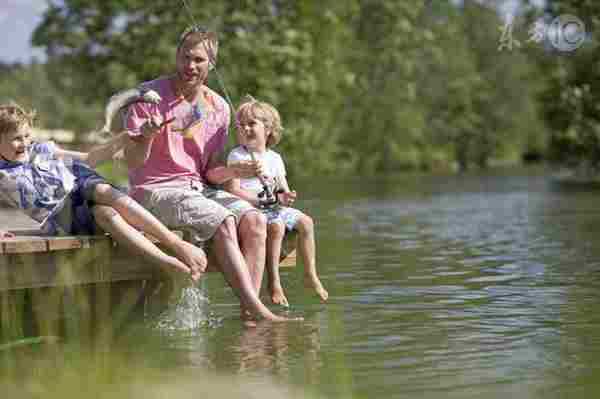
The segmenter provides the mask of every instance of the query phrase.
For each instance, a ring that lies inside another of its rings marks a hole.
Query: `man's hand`
[[[172,118],[162,122],[162,118],[157,117],[152,115],[141,127],[141,133],[144,138],[152,138],[156,134],[164,127],[173,122],[176,118]]]

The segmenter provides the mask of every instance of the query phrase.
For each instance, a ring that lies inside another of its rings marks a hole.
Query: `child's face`
[[[253,151],[264,152],[266,149],[267,140],[269,135],[268,129],[263,121],[253,116],[250,116],[239,121],[237,128],[238,141],[240,145],[242,145]]]
[[[15,132],[7,133],[0,135],[0,154],[5,160],[13,162],[25,162],[28,158],[28,151],[27,149],[31,142],[29,130],[29,126],[25,123],[20,129]]]

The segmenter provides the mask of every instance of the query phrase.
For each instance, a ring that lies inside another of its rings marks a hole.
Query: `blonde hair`
[[[33,126],[36,116],[35,110],[27,111],[17,103],[11,102],[11,103],[0,105],[0,137],[8,133],[12,133],[16,132],[24,126],[26,125]]]
[[[268,148],[276,145],[280,142],[283,130],[280,115],[276,108],[267,102],[259,101],[247,94],[243,99],[236,113],[236,120],[239,124],[242,120],[254,118],[261,120],[265,125],[269,133],[266,144]]]
[[[216,63],[218,50],[218,38],[216,33],[198,25],[192,25],[185,29],[180,36],[177,47],[177,53],[185,46],[189,48],[194,47],[198,44],[205,42],[205,48],[209,57],[209,68],[212,69]]]

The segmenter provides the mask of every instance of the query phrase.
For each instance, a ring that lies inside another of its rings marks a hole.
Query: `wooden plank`
[[[48,238],[48,251],[55,251],[73,249],[88,248],[95,242],[102,240],[108,240],[108,237],[100,236],[68,236],[64,237],[54,237]]]
[[[4,249],[3,254],[25,253],[42,252],[46,252],[48,248],[48,243],[46,238],[40,237],[16,237],[14,238],[4,239],[2,242]]]
[[[296,265],[297,259],[296,254],[296,250],[293,250],[287,254],[284,258],[280,260],[280,267],[295,267]]]
[[[110,235],[76,236],[49,236],[33,235],[37,230],[26,229],[12,231],[18,237],[2,240],[2,253],[25,253],[51,251],[57,251],[71,249],[88,248],[96,243],[104,241],[111,241]],[[158,240],[150,235],[145,235],[154,243],[159,243]],[[174,231],[177,235],[181,237],[182,233],[178,231]]]

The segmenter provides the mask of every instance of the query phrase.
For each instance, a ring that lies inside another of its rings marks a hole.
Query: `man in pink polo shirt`
[[[248,161],[229,168],[223,162],[231,111],[226,101],[205,85],[209,72],[216,60],[218,44],[215,33],[192,27],[182,34],[177,48],[175,73],[143,84],[143,88],[155,90],[161,97],[159,104],[137,103],[129,108],[126,125],[131,139],[126,147],[126,152],[132,196],[168,226],[186,231],[194,243],[202,245],[211,239],[212,249],[227,280],[240,296],[243,319],[250,318],[252,313],[274,321],[289,320],[273,314],[259,299],[265,259],[266,223],[264,216],[248,203],[224,191],[215,188],[210,184],[221,184],[232,178],[249,177],[262,173],[262,164]]]

